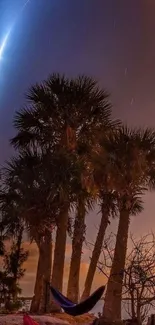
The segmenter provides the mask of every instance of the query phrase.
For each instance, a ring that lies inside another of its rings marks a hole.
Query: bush
[[[6,300],[5,306],[5,310],[10,311],[10,312],[19,310],[22,306],[22,302],[19,300],[15,301],[15,302],[8,300],[7,302]]]

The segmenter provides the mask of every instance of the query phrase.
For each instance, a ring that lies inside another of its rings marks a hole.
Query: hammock
[[[105,289],[104,285],[99,288],[91,295],[85,300],[77,304],[76,304],[71,301],[57,290],[51,286],[50,285],[50,289],[54,299],[67,314],[74,316],[83,315],[81,314],[87,313],[92,309],[101,298]]]

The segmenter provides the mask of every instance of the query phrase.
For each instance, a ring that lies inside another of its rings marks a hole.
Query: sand
[[[39,325],[70,325],[70,324],[74,325],[87,324],[91,324],[93,320],[95,317],[92,315],[88,314],[80,316],[74,317],[68,315],[64,313],[60,314],[48,315],[35,315],[31,316],[35,321],[39,323]],[[0,315],[0,325],[23,325],[23,315],[21,314],[10,314],[6,315]]]
[[[31,316],[35,321],[39,323],[39,325],[68,325],[70,324],[66,321],[60,320],[54,317],[50,316],[43,315],[37,316],[39,315],[35,315]],[[7,315],[0,315],[0,325],[23,325],[23,315],[15,314],[11,314]]]

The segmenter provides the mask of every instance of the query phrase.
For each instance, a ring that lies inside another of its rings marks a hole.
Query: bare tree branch
[[[123,271],[124,278],[123,287],[123,292],[122,301],[125,309],[129,316],[133,319],[137,318],[141,323],[145,320],[148,315],[150,308],[155,307],[155,246],[155,237],[154,233],[150,233],[138,239],[134,238],[134,236],[130,234],[131,249],[127,256],[125,269]],[[112,262],[114,250],[115,240],[115,236],[112,232],[105,240],[103,245],[103,249],[101,259],[98,263],[98,270],[104,274],[108,278]]]

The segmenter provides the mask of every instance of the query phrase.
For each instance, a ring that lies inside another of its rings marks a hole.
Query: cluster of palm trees
[[[79,296],[79,278],[82,250],[86,233],[85,216],[96,204],[100,205],[101,215],[100,225],[94,246],[86,279],[83,293],[80,299],[84,299],[89,296],[98,262],[102,249],[105,232],[110,221],[114,217],[119,217],[119,223],[114,256],[106,291],[103,312],[104,319],[110,321],[121,320],[121,303],[123,272],[125,264],[130,217],[141,212],[143,208],[142,196],[149,189],[154,188],[155,176],[155,131],[150,129],[132,129],[124,125],[118,120],[112,119],[112,109],[108,93],[99,88],[95,80],[85,76],[69,79],[58,74],[52,74],[45,82],[32,86],[27,95],[27,106],[16,112],[14,119],[16,134],[11,143],[15,150],[15,155],[7,164],[2,173],[0,201],[0,205],[3,222],[10,232],[15,232],[22,223],[30,237],[36,242],[39,254],[34,295],[31,307],[31,312],[46,311],[52,308],[47,284],[50,280],[55,287],[62,292],[65,257],[66,241],[68,234],[72,239],[72,250],[67,292],[67,297],[77,303]],[[56,230],[53,261],[52,260],[52,240],[54,228]]]

